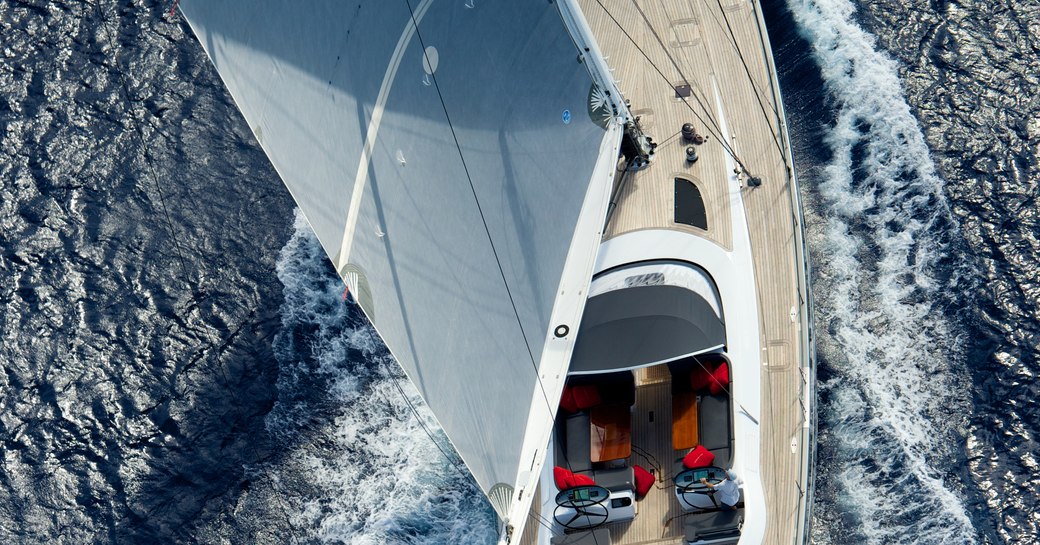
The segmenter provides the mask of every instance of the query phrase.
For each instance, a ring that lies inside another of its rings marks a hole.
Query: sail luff
[[[538,373],[539,386],[534,393],[520,460],[532,460],[529,467],[521,466],[518,472],[512,504],[504,515],[510,544],[521,538],[545,461],[558,407],[577,337],[602,236],[603,222],[609,202],[623,134],[623,125],[620,117],[608,120],[607,132],[601,145],[597,162],[588,183],[588,190],[569,249],[567,260],[557,293],[547,342],[540,358]]]
[[[598,252],[626,124],[634,119],[581,10],[575,0],[558,0],[556,4],[560,18],[578,51],[579,58],[598,90],[602,119],[608,131],[599,151],[597,162],[589,181],[589,189],[568,254],[568,258],[554,304],[550,329],[538,368],[539,389],[533,395],[521,460],[531,459],[530,468],[520,467],[512,503],[505,517],[505,539],[509,544],[517,543],[522,538],[543,469],[560,399],[575,346]],[[590,93],[590,103],[593,99],[595,93]]]
[[[250,129],[257,143],[268,157],[272,156],[273,151],[270,147],[270,142],[264,138],[262,108],[258,111],[240,107],[249,100],[241,95],[240,87],[234,79],[233,73],[218,68],[216,72],[235,104],[239,106],[239,112],[243,117]],[[214,42],[203,38],[199,33],[197,25],[191,22],[190,0],[182,4],[178,2],[176,9],[180,11],[192,30],[196,33],[196,38],[210,60],[215,66],[218,56]],[[336,249],[333,244],[311,220],[314,214],[308,214],[304,211],[304,219],[315,234],[320,246],[330,257]],[[298,186],[284,184],[295,204],[302,209],[306,210],[306,202]],[[284,166],[277,162],[271,160],[271,165],[283,181],[289,175]]]

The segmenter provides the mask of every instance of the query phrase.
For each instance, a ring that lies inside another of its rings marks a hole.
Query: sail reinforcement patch
[[[505,519],[512,500],[514,488],[506,483],[496,483],[487,494],[491,504],[501,518]]]

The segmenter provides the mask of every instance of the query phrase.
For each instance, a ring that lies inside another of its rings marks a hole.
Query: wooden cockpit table
[[[697,400],[697,394],[693,392],[688,392],[673,396],[672,413],[672,441],[674,450],[683,450],[692,448],[699,443]]]
[[[591,443],[591,462],[599,462],[626,458],[631,455],[631,414],[629,406],[608,404],[594,407],[590,409]]]

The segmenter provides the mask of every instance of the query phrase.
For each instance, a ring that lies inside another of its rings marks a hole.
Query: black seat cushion
[[[729,537],[738,537],[740,533],[739,529],[743,510],[722,510],[708,513],[691,515],[686,518],[684,525],[685,538],[687,542],[695,542],[699,540],[718,539]]]
[[[613,492],[629,490],[634,490],[634,471],[632,467],[626,467],[622,468],[594,470],[593,477],[597,485],[605,488]]]
[[[567,415],[565,430],[565,459],[561,465],[574,472],[584,472],[592,470],[591,453],[591,441],[590,416],[588,412],[583,411],[572,415]]]
[[[698,420],[700,443],[716,455],[715,466],[726,468],[730,467],[731,459],[731,404],[728,392],[717,395],[707,395],[702,397],[698,413]]]
[[[554,537],[550,540],[552,545],[612,545],[610,533],[606,528],[598,528],[594,530],[578,532],[567,534],[560,536]]]

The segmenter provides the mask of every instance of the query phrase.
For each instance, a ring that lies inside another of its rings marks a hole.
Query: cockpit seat
[[[597,485],[607,489],[612,492],[627,491],[632,491],[635,489],[634,484],[634,471],[632,467],[623,467],[619,468],[594,470],[593,477]]]
[[[698,421],[700,444],[716,455],[713,465],[723,468],[730,468],[732,461],[731,438],[731,402],[728,393],[722,393],[718,395],[708,395],[702,396],[698,415]]]
[[[731,510],[727,509],[708,513],[688,515],[684,523],[685,539],[687,543],[695,543],[699,541],[709,541],[713,543],[722,543],[728,538],[732,538],[735,544],[740,535],[740,526],[743,510]]]
[[[598,528],[593,530],[566,534],[554,537],[550,540],[552,545],[612,545],[610,531],[605,528]]]
[[[574,472],[586,472],[592,470],[591,453],[591,443],[590,416],[587,410],[566,416],[565,429],[565,464],[560,464]]]

